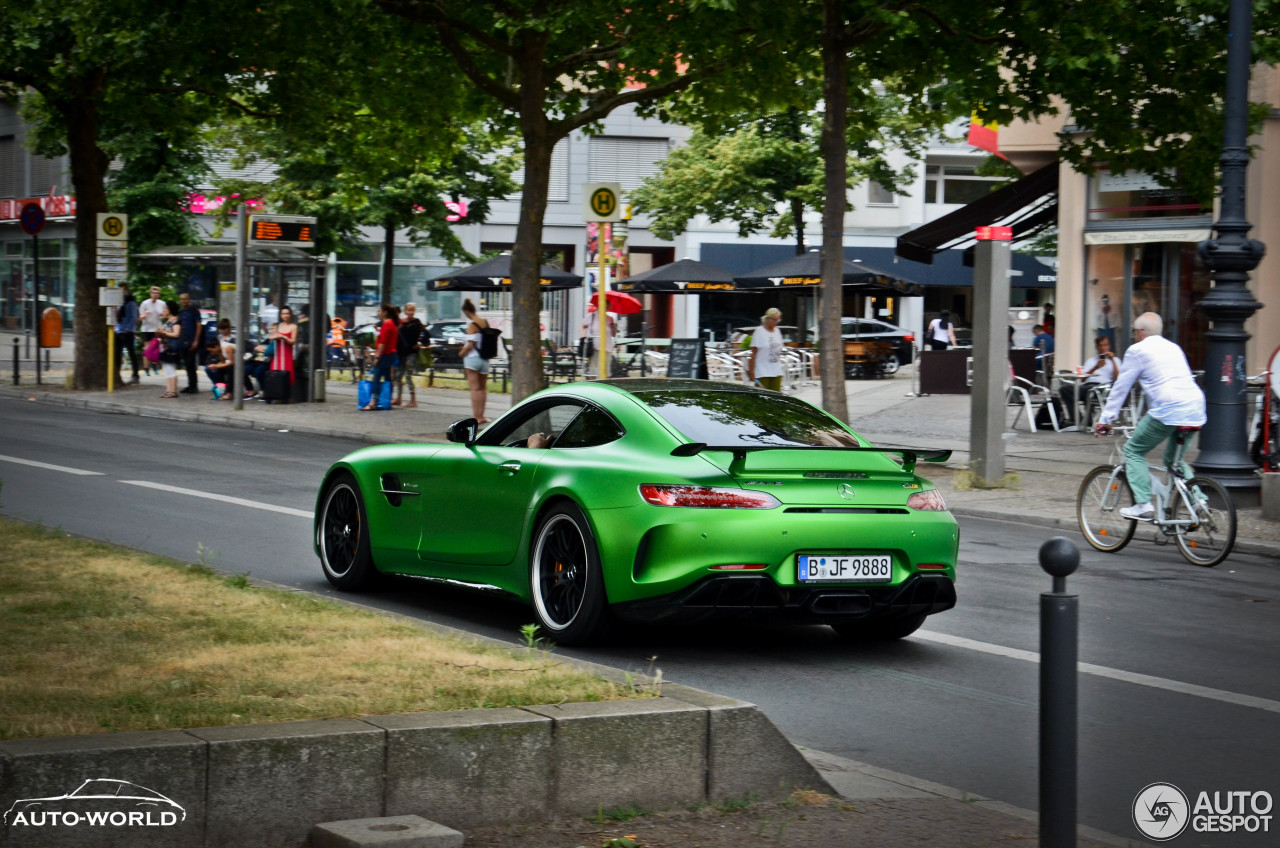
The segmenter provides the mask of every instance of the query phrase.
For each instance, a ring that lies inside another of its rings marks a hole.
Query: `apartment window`
[[[998,187],[1002,178],[978,176],[973,166],[947,165],[929,165],[926,169],[925,202],[944,204],[967,204],[979,199]]]
[[[559,141],[553,149],[550,166],[550,174],[548,192],[548,201],[553,202],[567,202],[569,198],[569,156],[568,138]],[[523,165],[513,173],[512,178],[517,186],[522,186],[524,179],[524,170]],[[518,191],[509,198],[516,200],[520,199],[521,193]]]
[[[29,196],[42,196],[54,193],[64,193],[54,190],[62,186],[61,158],[51,159],[31,154],[29,158],[30,175]]]
[[[868,182],[868,201],[869,205],[890,206],[896,205],[896,195],[881,183],[874,181]]]
[[[8,199],[17,197],[17,177],[16,173],[17,163],[15,155],[16,141],[14,136],[0,137],[0,198]]]
[[[592,137],[590,143],[589,182],[619,182],[624,191],[635,189],[648,177],[656,174],[662,161],[667,157],[670,147],[668,139],[655,138]]]

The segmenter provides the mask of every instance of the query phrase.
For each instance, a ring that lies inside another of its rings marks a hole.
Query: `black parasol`
[[[511,256],[504,254],[468,267],[444,273],[428,282],[428,289],[434,291],[450,290],[469,291],[510,290],[511,284],[510,272]],[[544,265],[540,269],[540,285],[543,290],[560,290],[578,288],[584,279],[580,276]]]

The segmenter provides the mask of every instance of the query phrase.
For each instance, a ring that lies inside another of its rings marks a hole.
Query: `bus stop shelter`
[[[207,268],[213,270],[216,287],[215,305],[219,315],[232,317],[237,334],[248,344],[252,338],[264,338],[281,305],[291,306],[299,322],[300,341],[306,348],[295,353],[297,379],[305,384],[302,393],[308,401],[323,401],[323,372],[325,357],[311,353],[324,351],[329,324],[325,292],[325,260],[293,247],[276,245],[246,247],[246,254],[251,302],[248,310],[241,311],[235,277],[236,244],[214,244],[165,247],[132,256],[133,260],[142,266]],[[250,314],[249,327],[242,327],[234,316]]]

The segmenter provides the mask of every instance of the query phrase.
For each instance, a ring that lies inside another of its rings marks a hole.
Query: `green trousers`
[[[1151,477],[1145,456],[1167,438],[1163,459],[1166,466],[1174,461],[1179,448],[1175,438],[1177,426],[1163,424],[1148,414],[1142,417],[1123,449],[1127,477],[1136,505],[1151,502]],[[1180,465],[1184,475],[1189,478],[1193,472],[1184,460]]]

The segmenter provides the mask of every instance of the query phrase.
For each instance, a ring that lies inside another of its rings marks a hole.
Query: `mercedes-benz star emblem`
[[[842,483],[837,486],[837,490],[841,498],[848,500],[853,499],[855,494],[853,486],[847,483]]]

